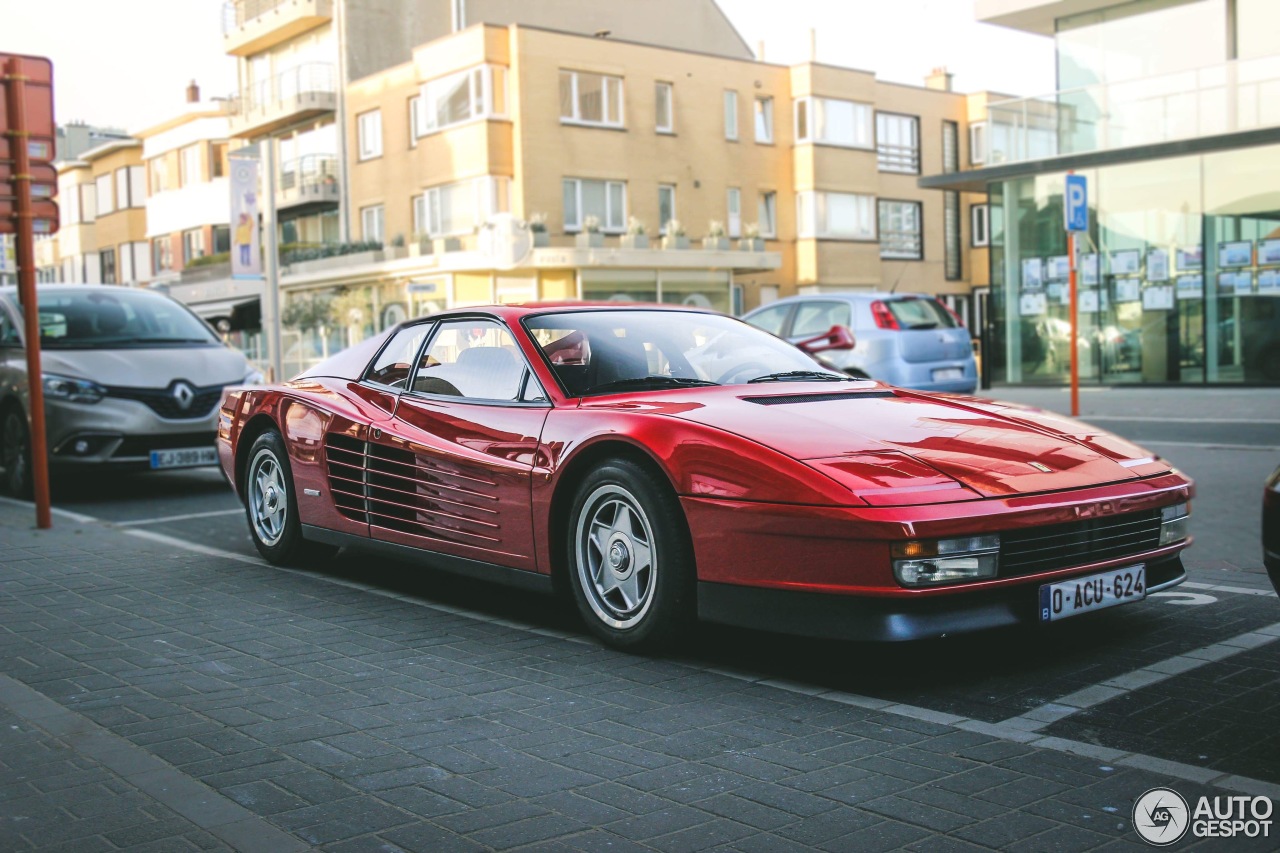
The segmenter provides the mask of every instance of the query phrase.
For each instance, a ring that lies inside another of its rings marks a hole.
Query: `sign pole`
[[[24,319],[30,416],[29,442],[37,525],[39,529],[51,529],[51,508],[48,472],[47,445],[40,345],[40,327],[35,275],[33,214],[31,187],[31,172],[26,109],[26,79],[18,59],[10,57],[5,66],[5,81],[8,90],[9,134],[15,167],[14,183],[17,197],[16,216],[16,257],[18,269],[18,286]]]
[[[1071,386],[1071,413],[1073,417],[1079,417],[1079,362],[1078,339],[1078,300],[1077,245],[1076,232],[1072,231],[1068,233],[1070,336],[1071,343],[1070,358]]]
[[[1069,271],[1069,309],[1071,414],[1074,418],[1079,415],[1079,340],[1077,234],[1087,233],[1089,228],[1087,178],[1075,175],[1074,171],[1069,171],[1066,177],[1063,197],[1064,201],[1064,223],[1067,236]]]

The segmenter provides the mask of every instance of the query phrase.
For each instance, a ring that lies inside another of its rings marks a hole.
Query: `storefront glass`
[[[1280,150],[1280,146],[1136,163],[1083,172],[1089,183],[1090,231],[1080,237],[1077,347],[1082,381],[1103,384],[1143,383],[1280,382]],[[1056,383],[1068,382],[1070,353],[1067,240],[1063,225],[1062,174],[1009,180],[992,186],[992,378],[1001,383]]]

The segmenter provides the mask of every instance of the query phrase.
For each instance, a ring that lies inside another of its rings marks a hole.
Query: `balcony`
[[[335,66],[327,63],[306,63],[286,71],[272,78],[260,82],[232,98],[231,134],[240,137],[259,136],[304,120],[333,112],[337,103]]]
[[[247,56],[261,52],[288,39],[329,22],[333,16],[333,0],[236,0],[223,5],[223,34],[225,51],[230,55]]]
[[[1142,146],[1249,131],[1280,127],[1280,56],[1234,61],[1201,69],[1059,91],[1045,96],[999,102],[988,106],[989,131],[985,164],[995,165]]]
[[[338,173],[338,161],[335,155],[309,155],[282,163],[276,197],[277,209],[295,208],[310,205],[330,206],[339,202]]]

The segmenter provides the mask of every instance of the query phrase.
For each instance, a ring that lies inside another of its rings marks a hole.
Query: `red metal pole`
[[[8,104],[11,147],[14,153],[15,172],[14,183],[17,195],[16,232],[16,257],[18,268],[18,288],[24,316],[24,334],[26,346],[30,423],[31,471],[33,480],[37,527],[41,529],[51,529],[51,509],[47,459],[47,445],[40,348],[40,330],[35,271],[31,176],[26,115],[26,78],[20,71],[20,60],[10,59],[5,70],[5,82],[8,88]]]

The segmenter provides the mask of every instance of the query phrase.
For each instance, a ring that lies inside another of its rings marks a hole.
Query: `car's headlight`
[[[240,384],[247,385],[253,385],[262,384],[264,381],[264,376],[262,372],[252,368],[245,376]]]
[[[46,397],[81,403],[98,403],[106,394],[106,389],[94,382],[52,374],[43,374],[42,379],[43,390]]]
[[[1163,508],[1161,512],[1161,524],[1159,544],[1162,546],[1175,543],[1186,539],[1190,509],[1190,504],[1186,502]]]
[[[904,586],[929,586],[995,577],[997,573],[1000,542],[999,534],[939,540],[914,540],[894,544],[891,549],[895,577]]]

